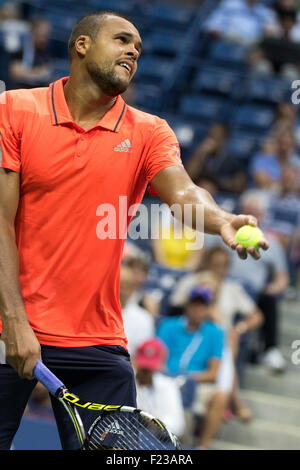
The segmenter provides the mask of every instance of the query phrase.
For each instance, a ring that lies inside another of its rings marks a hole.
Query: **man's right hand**
[[[37,360],[41,360],[41,350],[40,345],[32,329],[27,321],[23,321],[10,319],[9,321],[3,322],[3,328],[1,338],[5,345],[5,352],[7,364],[14,368],[20,377],[20,378],[33,379],[33,370],[36,364]]]

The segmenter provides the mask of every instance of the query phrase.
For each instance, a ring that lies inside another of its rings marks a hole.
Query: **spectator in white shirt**
[[[162,341],[157,338],[153,338],[141,344],[137,350],[135,358],[137,396],[137,406],[142,409],[150,413],[159,419],[178,437],[183,435],[185,427],[185,422],[184,413],[181,395],[179,387],[174,379],[165,375],[161,372],[164,368],[167,355],[167,350]]]
[[[256,42],[266,33],[274,30],[276,23],[276,16],[274,12],[256,0],[229,0],[221,2],[218,8],[213,12],[206,22],[205,29],[210,33],[216,36],[246,44],[252,44]]]
[[[153,337],[155,333],[155,324],[154,317],[146,310],[133,301],[130,301],[136,289],[136,282],[134,270],[130,266],[122,264],[120,278],[120,302],[121,302],[124,327],[128,342],[128,350],[131,355],[134,355],[137,348],[141,343],[148,339]]]

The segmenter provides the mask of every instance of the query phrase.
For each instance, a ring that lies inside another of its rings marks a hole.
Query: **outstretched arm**
[[[192,225],[196,230],[196,212],[203,209],[204,215],[204,232],[221,236],[224,242],[231,248],[237,251],[240,258],[247,259],[247,252],[255,259],[260,259],[260,251],[251,247],[246,249],[236,243],[235,238],[236,231],[242,226],[247,224],[257,226],[257,222],[256,218],[250,215],[235,215],[227,212],[218,206],[210,194],[205,190],[194,184],[183,167],[171,166],[158,172],[151,181],[151,185],[163,201],[170,206],[174,204],[179,204],[184,214],[184,205],[192,205],[193,209]],[[264,239],[258,244],[264,250],[268,249],[268,242]]]

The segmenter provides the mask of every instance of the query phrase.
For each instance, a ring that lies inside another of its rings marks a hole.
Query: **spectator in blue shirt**
[[[211,320],[213,314],[214,298],[212,291],[202,286],[196,286],[191,291],[182,316],[163,319],[159,326],[157,335],[166,345],[169,351],[169,355],[166,366],[169,373],[175,376],[187,376],[189,383],[193,382],[195,386],[195,395],[191,409],[192,415],[205,415],[204,428],[200,438],[199,447],[207,448],[220,428],[228,400],[228,394],[217,389],[216,381],[223,352],[225,339],[224,331]]]
[[[281,168],[280,164],[277,159],[276,154],[277,150],[276,139],[270,137],[263,142],[261,150],[256,154],[254,156],[251,162],[249,171],[255,185],[257,187],[261,189],[273,189],[278,187],[281,175]]]

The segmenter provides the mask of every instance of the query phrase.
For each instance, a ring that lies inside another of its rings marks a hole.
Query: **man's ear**
[[[91,45],[91,39],[89,36],[83,35],[81,35],[76,39],[75,44],[75,50],[79,56],[84,57],[86,57],[85,56]]]

